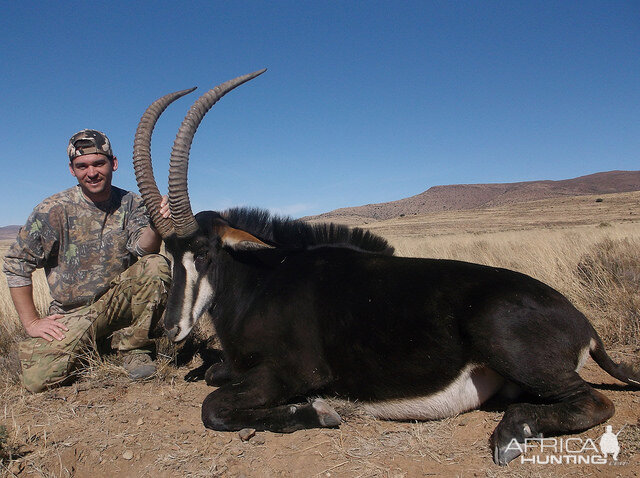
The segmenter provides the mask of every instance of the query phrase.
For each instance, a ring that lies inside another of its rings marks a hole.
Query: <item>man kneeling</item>
[[[159,252],[162,238],[153,227],[139,196],[111,185],[112,176],[119,162],[112,152],[110,141],[103,133],[93,130],[82,130],[71,137],[68,148],[70,173],[78,180],[78,185],[47,198],[36,207],[5,257],[4,269],[13,302],[29,338],[19,344],[19,352],[24,386],[33,393],[70,381],[81,364],[83,351],[97,341],[110,337],[112,348],[124,354],[124,365],[132,379],[148,378],[157,370],[151,359],[154,343],[149,334],[163,313],[171,278],[168,262]],[[31,276],[34,269],[44,267],[53,300],[46,317],[39,317],[34,303]],[[165,197],[161,213],[167,218],[169,214]]]

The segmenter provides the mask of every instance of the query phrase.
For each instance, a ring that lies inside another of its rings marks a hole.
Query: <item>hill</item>
[[[302,218],[311,221],[328,221],[348,223],[353,225],[405,216],[430,214],[435,212],[454,211],[497,207],[520,203],[561,197],[619,193],[635,191],[640,191],[640,171],[610,171],[597,173],[572,179],[554,181],[550,180],[509,183],[453,185],[433,187],[415,196],[390,202],[343,208],[319,215]]]
[[[4,226],[0,227],[0,240],[15,240],[21,226],[14,225],[10,225],[8,226]]]
[[[640,223],[640,191],[622,193],[559,197],[469,210],[458,210],[442,211],[421,215],[412,215],[377,221],[368,219],[366,225],[360,217],[358,222],[344,222],[345,217],[339,218],[339,222],[351,226],[362,226],[392,241],[399,238],[419,238],[468,234],[476,235],[480,234],[512,231],[547,230],[559,231],[582,226],[604,226]]]

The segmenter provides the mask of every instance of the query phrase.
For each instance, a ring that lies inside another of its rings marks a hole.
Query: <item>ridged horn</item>
[[[197,232],[198,226],[192,211],[188,194],[187,174],[188,168],[189,153],[195,132],[205,115],[220,98],[233,89],[265,72],[266,68],[253,73],[238,77],[215,87],[204,94],[193,104],[182,123],[173,145],[170,161],[169,184],[169,202],[176,234],[179,237],[187,237]]]
[[[162,113],[172,102],[196,89],[195,87],[165,95],[151,104],[144,113],[138,125],[134,141],[133,161],[137,184],[148,212],[154,225],[163,238],[171,235],[174,231],[173,222],[169,219],[162,216],[160,212],[160,206],[162,197],[159,191],[154,177],[151,156],[151,139],[153,130],[158,119]]]

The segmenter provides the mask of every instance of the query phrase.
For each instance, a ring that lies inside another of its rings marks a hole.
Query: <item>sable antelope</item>
[[[520,454],[511,444],[524,442],[526,438],[585,430],[608,419],[615,412],[612,402],[577,375],[589,354],[611,376],[639,388],[640,375],[629,366],[616,364],[608,357],[600,338],[585,316],[557,291],[535,279],[513,271],[457,261],[395,257],[386,241],[365,231],[330,225],[311,226],[299,221],[276,218],[261,210],[233,209],[224,213],[205,211],[193,216],[187,191],[187,166],[191,141],[204,115],[228,91],[261,74],[264,70],[223,83],[201,96],[189,111],[178,132],[171,155],[169,181],[170,220],[159,215],[161,197],[153,177],[150,153],[151,132],[160,114],[174,100],[193,90],[171,93],[152,104],[141,119],[135,139],[134,158],[138,186],[152,218],[173,258],[173,280],[163,323],[171,340],[183,341],[203,312],[210,310],[226,359],[208,372],[208,382],[219,387],[205,398],[201,416],[206,427],[218,430],[236,430],[247,427],[282,432],[311,427],[339,426],[340,417],[319,395],[343,396],[359,403],[378,418],[404,420],[422,420],[446,417],[476,408],[508,383],[536,400],[510,404],[491,438],[495,462],[504,465]]]

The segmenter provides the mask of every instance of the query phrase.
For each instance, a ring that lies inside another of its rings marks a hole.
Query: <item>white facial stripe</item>
[[[186,272],[184,295],[182,309],[180,312],[180,319],[178,325],[180,328],[180,334],[174,338],[175,341],[179,341],[185,338],[193,327],[194,321],[191,314],[193,301],[193,292],[197,282],[198,277],[195,265],[193,253],[187,252],[183,255],[182,262]]]
[[[194,322],[208,309],[211,304],[212,299],[214,291],[212,286],[209,281],[207,277],[203,277],[200,281],[197,296],[194,304],[193,305],[192,317]]]
[[[181,260],[186,272],[184,298],[178,326],[180,327],[180,334],[173,339],[178,342],[186,337],[199,317],[203,314],[210,305],[213,297],[213,288],[206,277],[200,277],[196,269],[193,252],[186,252]],[[194,291],[197,291],[195,295],[195,300],[194,302]]]

